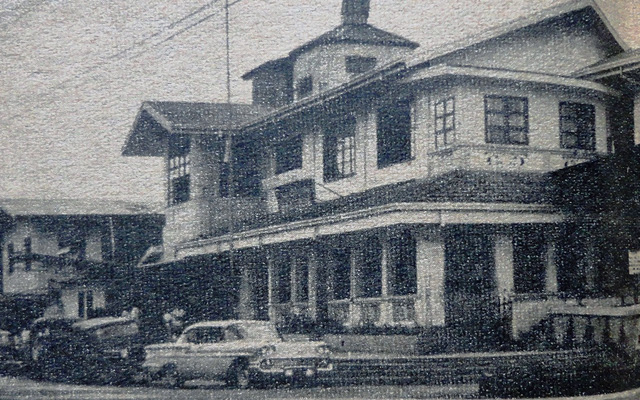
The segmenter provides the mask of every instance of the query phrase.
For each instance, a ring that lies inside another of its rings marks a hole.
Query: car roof
[[[188,326],[184,331],[196,328],[209,327],[220,327],[224,328],[233,325],[266,325],[273,326],[273,323],[269,321],[255,320],[224,320],[220,321],[204,321]]]
[[[82,320],[73,324],[73,328],[83,329],[85,330],[105,326],[118,325],[122,324],[131,323],[135,322],[135,320],[130,318],[124,317],[105,317],[101,318],[95,318],[86,320]]]

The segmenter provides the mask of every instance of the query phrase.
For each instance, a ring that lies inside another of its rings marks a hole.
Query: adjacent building
[[[131,270],[149,246],[160,244],[164,217],[147,206],[131,202],[102,200],[48,200],[6,199],[0,201],[0,213],[2,217],[1,244],[1,281],[3,306],[9,308],[11,312],[3,316],[5,323],[14,328],[23,327],[28,321],[41,316],[59,316],[85,319],[110,313],[119,313],[133,302],[127,294],[131,285]]]
[[[567,197],[567,191],[580,191],[563,172],[620,154],[631,154],[638,131],[638,54],[626,47],[594,1],[571,1],[441,48],[428,48],[368,24],[369,0],[344,0],[341,25],[279,58],[260,65],[242,77],[253,83],[253,104],[224,104],[144,102],[123,150],[123,155],[164,157],[167,171],[166,224],[163,234],[163,251],[141,262],[141,269],[151,285],[185,307],[194,319],[230,317],[269,318],[284,326],[295,319],[342,327],[348,331],[388,331],[445,332],[449,339],[477,349],[537,335],[551,342],[595,340],[627,341],[636,336],[640,307],[632,305],[638,279],[629,273],[629,255],[640,249],[637,238],[612,245],[606,229],[591,230],[583,218],[588,201]]]

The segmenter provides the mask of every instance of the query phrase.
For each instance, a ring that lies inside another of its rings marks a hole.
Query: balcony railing
[[[392,296],[394,297],[370,298],[360,298],[340,300],[334,300],[329,302],[329,314],[330,318],[347,326],[355,327],[360,326],[416,326],[415,296]]]

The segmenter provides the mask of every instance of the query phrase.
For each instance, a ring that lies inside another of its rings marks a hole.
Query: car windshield
[[[224,337],[224,329],[220,327],[199,327],[191,329],[184,333],[184,341],[191,343],[199,344],[212,343],[217,343],[223,341]]]
[[[281,339],[274,325],[270,323],[266,322],[256,322],[254,323],[244,323],[238,326],[238,329],[244,339],[253,340],[276,340]]]
[[[131,322],[132,323],[109,325],[97,328],[94,331],[95,335],[102,338],[110,338],[123,337],[134,336],[138,334],[139,330],[137,323]]]

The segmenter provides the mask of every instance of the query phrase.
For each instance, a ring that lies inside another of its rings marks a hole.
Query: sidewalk
[[[582,388],[582,392],[589,392],[592,382],[602,382],[602,385],[594,385],[601,390],[619,390],[630,387],[635,376],[621,374],[617,376],[610,371],[624,371],[611,364],[606,370],[597,366],[605,366],[610,359],[601,359],[599,353],[582,350],[560,350],[558,351],[527,351],[459,353],[428,355],[399,355],[376,353],[350,352],[336,352],[332,355],[334,370],[330,373],[318,377],[321,382],[332,385],[372,384],[399,385],[405,384],[434,385],[480,384],[490,394],[500,393],[502,388],[522,388],[523,393],[537,393],[537,387],[541,388],[540,393],[571,393],[573,389]],[[599,395],[556,397],[561,399],[626,400],[640,400],[640,389],[633,389],[628,391]],[[507,397],[514,394],[508,391],[503,393]]]

